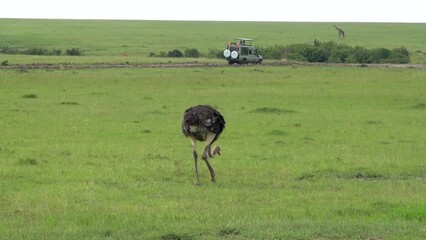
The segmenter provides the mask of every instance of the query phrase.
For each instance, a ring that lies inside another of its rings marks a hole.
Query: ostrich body
[[[216,110],[210,106],[206,105],[200,105],[189,108],[185,112],[183,118],[182,127],[182,131],[185,136],[190,138],[192,144],[193,152],[193,156],[195,164],[195,169],[197,181],[196,184],[199,185],[198,164],[197,165],[198,158],[198,154],[196,148],[196,141],[205,141],[206,144],[203,151],[202,158],[205,162],[210,172],[212,182],[215,182],[215,174],[213,169],[211,165],[208,160],[208,157],[213,158],[216,154],[220,155],[220,148],[221,147],[217,146],[212,150],[211,146],[218,138],[224,129],[225,125],[225,121],[222,115]]]

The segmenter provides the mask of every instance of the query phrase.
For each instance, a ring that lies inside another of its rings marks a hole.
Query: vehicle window
[[[241,54],[244,55],[248,55],[248,50],[250,50],[246,47],[242,47],[241,50]]]
[[[230,46],[229,50],[232,52],[233,51],[238,51],[238,47],[236,46]]]

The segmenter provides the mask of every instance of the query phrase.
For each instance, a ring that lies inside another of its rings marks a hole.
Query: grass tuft
[[[315,176],[315,175],[309,173],[305,173],[300,176],[295,178],[295,180],[300,181],[313,179]]]
[[[26,158],[24,159],[19,159],[18,163],[21,165],[37,165],[37,160],[33,158]]]
[[[426,104],[424,103],[419,103],[419,104],[412,106],[412,108],[417,109],[422,109],[420,110],[426,109]]]
[[[107,237],[111,237],[113,233],[112,230],[108,230],[104,232],[103,235],[103,236],[107,238]]]
[[[350,177],[353,178],[354,178],[366,180],[384,179],[386,178],[382,175],[377,173],[363,172],[359,172],[354,175]]]
[[[369,120],[370,121],[366,121],[365,124],[371,125],[382,124],[382,122],[381,121]]]
[[[381,174],[367,169],[361,168],[357,169],[353,169],[353,170],[346,173],[341,173],[339,174],[339,178],[349,179],[368,180],[385,180],[389,178]]]
[[[281,114],[290,113],[294,113],[297,111],[293,110],[285,109],[270,107],[259,107],[261,108],[257,108],[251,111],[251,113],[272,113]]]
[[[61,105],[79,105],[79,103],[75,102],[63,101],[65,102],[61,102]]]
[[[271,131],[270,130],[269,135],[279,136],[283,136],[288,134],[287,132],[277,129]]]
[[[218,234],[219,236],[223,237],[236,236],[240,234],[240,232],[235,228],[225,228],[221,230],[220,230]]]
[[[190,236],[184,235],[179,235],[172,233],[164,235],[159,239],[164,240],[189,240],[194,239]]]
[[[25,94],[21,97],[23,98],[30,99],[34,99],[39,97],[35,94]]]
[[[30,71],[25,68],[20,68],[15,72],[20,73],[30,73]]]

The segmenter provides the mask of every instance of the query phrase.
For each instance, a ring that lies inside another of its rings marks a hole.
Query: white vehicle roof
[[[236,40],[249,41],[253,41],[253,39],[243,38],[235,38]]]

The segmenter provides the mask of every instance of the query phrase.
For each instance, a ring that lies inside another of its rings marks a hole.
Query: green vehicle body
[[[230,64],[239,63],[237,64],[257,63],[261,64],[263,60],[262,56],[257,54],[257,50],[255,46],[251,45],[252,39],[244,38],[237,38],[236,37],[235,42],[228,42],[227,47],[224,51],[223,54],[225,58],[228,62]]]

